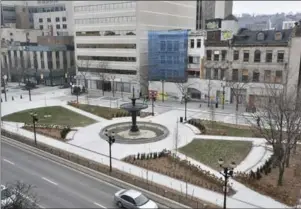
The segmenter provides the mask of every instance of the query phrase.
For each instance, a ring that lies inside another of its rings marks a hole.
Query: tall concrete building
[[[211,19],[218,18],[223,19],[231,14],[232,14],[233,6],[233,1],[231,0],[222,0],[218,1],[214,0],[210,1],[206,0],[197,0],[196,22],[196,28],[197,30],[201,29],[205,29],[205,21],[209,19]]]
[[[122,87],[124,91],[130,91],[134,85],[138,91],[146,91],[148,83],[148,32],[154,30],[195,29],[196,1],[91,1],[73,1],[75,41],[76,46],[75,53],[77,62],[78,78],[78,82],[85,85],[90,89],[89,92],[93,89],[102,89],[105,85],[107,90],[120,91]]]

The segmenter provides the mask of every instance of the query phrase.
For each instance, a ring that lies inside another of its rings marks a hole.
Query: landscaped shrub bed
[[[161,152],[145,153],[139,153],[136,155],[132,155],[125,158],[124,161],[149,170],[169,176],[173,178],[211,190],[216,192],[223,193],[223,188],[224,182],[222,178],[218,178],[214,175],[207,171],[201,169],[201,168],[191,164],[188,160],[182,160],[169,152],[165,150]],[[228,195],[234,194],[234,190],[230,187]]]

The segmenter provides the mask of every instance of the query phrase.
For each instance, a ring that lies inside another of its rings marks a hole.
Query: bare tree
[[[104,97],[105,88],[104,90],[105,84],[106,79],[107,81],[107,74],[106,76],[108,64],[105,62],[101,62],[98,64],[98,68],[99,68],[101,72],[99,73],[100,79],[102,86],[101,86],[103,95]]]
[[[207,97],[208,107],[210,107],[211,101],[211,97],[210,99],[211,95],[210,97],[211,93],[211,88],[212,90],[211,81],[211,77],[208,81],[208,87],[207,85],[208,89],[208,91],[207,95],[208,93]]]
[[[296,145],[300,135],[301,130],[301,103],[296,94],[297,91],[290,87],[288,88],[287,81],[283,88],[279,85],[273,84],[269,85],[265,84],[264,94],[266,95],[265,99],[261,99],[258,103],[257,113],[252,113],[251,119],[248,119],[257,134],[266,139],[267,143],[271,145],[273,148],[275,159],[275,165],[278,166],[279,172],[277,185],[283,185],[283,181],[285,168],[289,166],[289,160],[291,155],[291,151]]]
[[[5,189],[4,192],[1,192],[1,200],[5,200],[6,203],[3,207],[1,203],[1,208],[6,209],[18,209],[33,208],[37,208],[38,206],[38,199],[36,194],[34,191],[35,187],[29,184],[24,183],[20,181],[15,181],[17,182],[7,184]]]
[[[78,68],[82,68],[84,70],[79,71],[79,69],[78,72],[80,72],[80,73],[84,80],[84,86],[86,91],[88,90],[87,85],[87,75],[90,69],[91,64],[90,60],[81,60],[79,64],[77,66]]]
[[[210,108],[210,114],[211,126],[212,130],[214,128],[213,125],[214,127],[215,115],[215,106],[211,101]]]
[[[226,86],[230,88],[232,94],[235,98],[236,107],[236,111],[240,110],[239,109],[239,106],[240,100],[244,99],[243,98],[244,92],[249,82],[249,80],[246,80],[236,81],[228,79],[227,81],[226,79]]]

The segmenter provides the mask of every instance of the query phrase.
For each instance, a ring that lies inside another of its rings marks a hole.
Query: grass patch
[[[30,112],[34,112],[38,114],[38,119],[39,119],[38,123],[45,124],[65,125],[66,126],[75,127],[79,126],[82,127],[96,122],[94,120],[67,109],[60,106],[53,106],[49,107],[45,107],[33,109],[26,110],[7,115],[1,118],[5,121],[20,122],[31,124],[32,122],[32,117],[30,116]],[[51,115],[51,117],[44,117],[48,115]]]
[[[111,119],[117,115],[115,114],[121,114],[128,115],[128,112],[125,111],[120,109],[114,108],[104,107],[95,105],[81,104],[72,105],[72,106],[78,108],[82,110],[98,116],[107,119]]]
[[[182,148],[181,147],[179,151],[190,157],[211,167],[215,169],[219,169],[218,160],[220,158],[224,158],[225,164],[229,164],[233,161],[238,164],[247,156],[250,151],[252,147],[252,142],[244,141],[217,140],[199,140],[195,139],[190,143]]]

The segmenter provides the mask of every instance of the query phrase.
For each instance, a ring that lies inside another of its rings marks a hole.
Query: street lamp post
[[[3,79],[4,92],[5,98],[5,102],[7,102],[7,97],[6,88],[6,84],[7,76],[5,75],[4,74]]]
[[[110,167],[110,174],[112,171],[112,158],[111,147],[113,143],[114,145],[115,141],[115,132],[111,131],[113,132],[109,132],[106,128],[105,133],[105,134],[108,138],[107,143],[108,141],[109,147],[109,151]]]
[[[185,115],[184,120],[187,121],[187,103],[188,97],[187,99],[187,94],[185,94],[184,97],[185,111]]]
[[[222,82],[221,86],[222,84],[222,90],[223,88],[222,95],[223,95],[222,100],[222,109],[224,109],[225,99],[225,86]]]
[[[155,92],[151,92],[151,96],[152,106],[152,116],[154,116],[154,103],[156,99],[156,97],[154,93]]]
[[[164,82],[166,81],[162,80],[161,79],[162,85],[162,102],[164,102],[165,93],[164,92]]]
[[[36,122],[38,122],[37,113],[35,113],[31,112],[30,114],[32,118],[34,131],[34,136],[35,146],[37,146],[36,131]]]
[[[68,73],[65,73],[65,82],[67,85],[68,81]]]
[[[235,162],[232,162],[228,167],[224,166],[224,162],[222,158],[221,157],[218,161],[218,162],[220,166],[223,170],[220,173],[223,175],[224,179],[224,200],[223,209],[226,209],[226,205],[227,191],[228,179],[231,177],[233,177],[234,169],[236,166]]]

